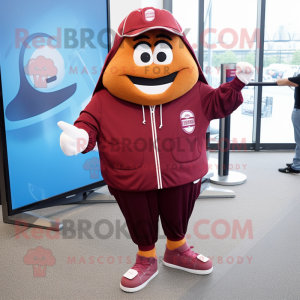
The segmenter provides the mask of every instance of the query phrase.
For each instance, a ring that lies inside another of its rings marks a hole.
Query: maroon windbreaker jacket
[[[96,90],[90,102],[80,114],[74,125],[87,131],[89,135],[89,143],[87,149],[81,153],[86,153],[92,150],[97,142],[99,150],[102,176],[107,184],[117,189],[127,191],[143,191],[166,188],[183,185],[203,177],[208,172],[208,166],[206,154],[206,131],[210,121],[230,115],[243,101],[241,90],[245,85],[237,77],[232,81],[221,85],[216,89],[199,80],[189,92],[174,101],[158,106],[144,106],[131,103],[113,96],[104,88]]]

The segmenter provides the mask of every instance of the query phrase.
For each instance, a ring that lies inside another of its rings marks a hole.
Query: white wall
[[[141,0],[132,0],[128,1],[120,0],[110,0],[110,17],[111,29],[115,32],[117,31],[118,27],[124,18],[132,11],[141,7]]]
[[[128,1],[122,0],[110,0],[110,17],[111,27],[114,32],[116,32],[118,28],[119,25],[126,16],[132,11],[136,9],[145,7],[150,6],[152,6],[156,8],[163,8],[163,0],[132,0]]]
[[[163,0],[141,0],[141,7],[144,8],[142,7],[147,7],[149,6],[161,9],[163,8]]]
[[[197,0],[173,0],[173,14],[176,19],[183,29],[184,30],[190,29],[190,30],[187,34],[187,38],[189,41],[192,46],[194,43],[195,50],[196,48],[196,44],[199,44],[198,23],[198,5],[199,1]]]

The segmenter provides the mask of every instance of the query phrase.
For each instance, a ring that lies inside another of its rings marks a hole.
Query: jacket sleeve
[[[300,87],[300,74],[299,74],[295,77],[289,77],[288,80],[294,83],[299,85]]]
[[[99,97],[99,93],[96,93],[92,98],[88,104],[83,111],[80,112],[80,115],[74,123],[74,125],[78,128],[83,129],[88,133],[89,137],[89,142],[86,149],[82,152],[83,154],[87,153],[92,150],[95,146],[98,138],[98,136],[100,133],[100,127],[102,112],[102,108],[101,101]]]
[[[199,89],[201,102],[203,111],[208,121],[215,119],[223,118],[229,115],[240,106],[243,102],[243,97],[241,91],[245,84],[236,77],[230,82],[224,83],[215,89],[205,83],[201,83]]]

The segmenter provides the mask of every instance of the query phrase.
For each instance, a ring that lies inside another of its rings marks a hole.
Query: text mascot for
[[[139,246],[135,264],[122,277],[120,286],[123,291],[134,292],[143,288],[158,274],[157,259],[155,247],[158,237],[158,223],[160,218],[167,241],[163,262],[165,266],[200,275],[212,273],[213,268],[211,260],[204,256],[195,252],[186,243],[185,236],[194,204],[200,193],[201,179],[208,171],[206,152],[206,131],[210,121],[230,115],[243,101],[241,90],[251,79],[255,68],[245,62],[237,65],[237,75],[232,81],[221,85],[217,90],[208,85],[192,48],[188,42],[182,29],[170,12],[150,7],[133,11],[123,20],[118,29],[113,46],[107,57],[92,98],[73,125],[61,121],[57,124],[63,131],[60,138],[60,144],[63,152],[69,156],[91,151],[97,143],[100,157],[102,175],[111,193],[115,197],[124,216],[133,242]],[[78,140],[81,144],[81,149],[77,148]]]

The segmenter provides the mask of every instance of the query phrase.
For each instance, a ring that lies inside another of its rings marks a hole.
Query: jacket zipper
[[[159,155],[157,139],[157,135],[155,117],[155,106],[149,106],[150,110],[151,124],[152,131],[153,145],[155,162],[156,172],[157,177],[158,189],[163,189],[162,184],[161,171]]]

